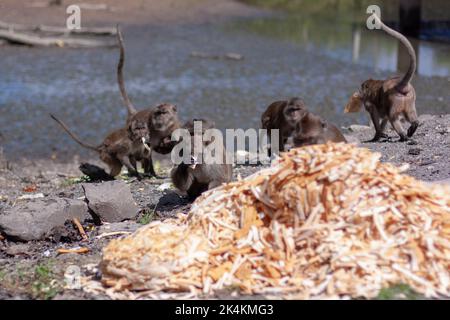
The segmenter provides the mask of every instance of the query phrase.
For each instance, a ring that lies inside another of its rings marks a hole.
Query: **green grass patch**
[[[139,218],[138,223],[144,225],[145,225],[153,221],[155,217],[156,211],[156,205],[155,208],[152,210],[148,209],[144,211],[143,215]]]
[[[48,263],[39,264],[35,267],[34,272],[32,284],[31,283],[32,294],[34,298],[48,300],[54,297],[63,290],[60,284],[55,278],[52,268],[51,263],[47,262]]]
[[[68,178],[63,181],[60,185],[60,187],[68,187],[77,184],[86,182],[90,182],[90,178],[87,176],[82,176],[80,177]]]
[[[424,297],[418,293],[413,290],[409,285],[405,284],[397,284],[381,290],[380,289],[379,295],[378,293],[377,299],[382,300],[396,300],[401,299],[412,300],[423,299]]]

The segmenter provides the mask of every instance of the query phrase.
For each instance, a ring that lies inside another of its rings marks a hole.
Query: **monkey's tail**
[[[57,118],[52,114],[50,114],[51,118],[57,122],[72,138],[74,140],[79,144],[84,147],[95,151],[100,152],[99,147],[88,144],[82,141],[76,134],[72,133],[65,123]]]
[[[120,56],[117,68],[117,76],[119,88],[121,93],[122,99],[125,104],[127,108],[128,116],[129,117],[137,113],[136,109],[129,98],[125,88],[124,80],[123,75],[123,69],[125,57],[125,51],[123,43],[123,39],[119,25],[117,25],[117,34],[120,51]]]
[[[415,72],[416,68],[416,56],[415,51],[408,39],[400,33],[386,26],[376,14],[373,14],[378,23],[380,23],[381,27],[386,33],[399,40],[407,49],[410,60],[409,68],[399,83],[395,87],[398,91],[402,92],[404,88],[408,85],[412,78]]]

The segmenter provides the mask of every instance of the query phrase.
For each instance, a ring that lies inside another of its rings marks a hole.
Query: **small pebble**
[[[409,149],[408,152],[409,155],[419,155],[421,153],[422,149],[418,148],[411,148],[413,149]]]

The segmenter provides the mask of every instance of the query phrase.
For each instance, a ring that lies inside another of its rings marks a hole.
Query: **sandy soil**
[[[48,6],[48,0],[1,0],[0,5],[0,20],[12,23],[35,24],[42,24],[60,26],[65,26],[67,16],[66,11],[67,6],[73,3],[86,4],[90,7],[81,7],[82,26],[113,26],[117,23],[130,24],[144,24],[148,25],[169,24],[202,23],[215,22],[222,19],[232,17],[245,17],[266,12],[232,0],[126,0],[91,0],[75,1],[64,0],[62,6]]]

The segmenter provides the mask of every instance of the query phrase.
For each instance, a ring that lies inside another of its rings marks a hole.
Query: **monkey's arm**
[[[118,160],[128,169],[129,174],[135,176],[139,179],[143,178],[142,177],[142,176],[136,169],[133,165],[130,160],[129,154],[119,154],[121,155],[117,155]]]
[[[172,151],[174,147],[178,142],[179,141],[173,141],[172,142],[171,137],[166,137],[160,140],[162,141],[159,144],[159,145],[153,147],[153,150],[159,153],[164,154],[168,154]]]

